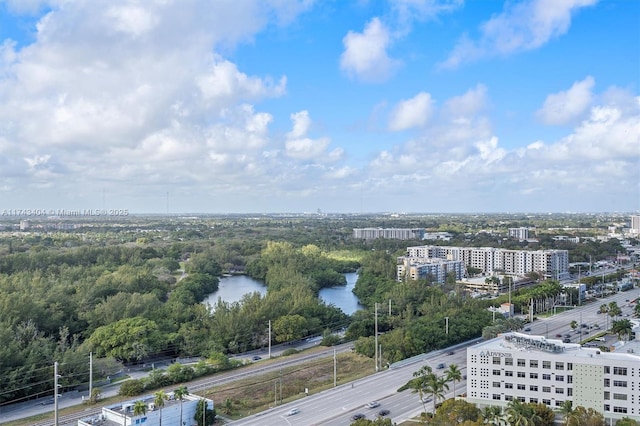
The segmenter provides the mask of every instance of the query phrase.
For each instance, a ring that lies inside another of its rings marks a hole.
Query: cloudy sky
[[[0,209],[127,209],[132,213],[367,212],[638,212],[640,208],[640,2],[628,0],[523,0],[517,1],[393,0],[0,0]]]

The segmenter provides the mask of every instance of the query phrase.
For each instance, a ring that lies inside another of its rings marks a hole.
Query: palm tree
[[[569,420],[569,419],[573,412],[572,401],[567,400],[562,403],[559,408],[558,411],[562,416],[565,423],[566,424]]]
[[[493,425],[497,425],[502,424],[503,419],[502,415],[502,411],[501,407],[497,406],[488,406],[483,409],[482,413],[482,417],[484,422],[485,423]]]
[[[429,365],[425,365],[419,370],[413,373],[414,378],[411,382],[411,386],[414,392],[418,392],[421,404],[422,402],[424,412],[426,413],[426,408],[423,396],[424,396],[427,375],[432,374],[432,369]]]
[[[434,408],[433,412],[436,413],[436,406],[438,399],[445,399],[445,393],[449,388],[445,377],[439,377],[433,373],[429,373],[426,378],[425,391],[430,394],[433,398]]]
[[[223,402],[220,408],[221,408],[222,412],[227,415],[231,415],[233,412],[233,402],[230,398],[226,398]]]
[[[611,326],[611,331],[617,334],[619,339],[630,336],[632,332],[633,326],[630,320],[626,319],[622,319],[624,320],[613,321],[612,328]]]
[[[508,403],[506,410],[507,420],[511,426],[528,426],[532,423],[527,415],[526,405],[517,399],[513,399]]]
[[[448,382],[451,381],[453,382],[453,396],[455,400],[456,394],[456,381],[461,381],[462,379],[462,374],[460,370],[457,365],[453,364],[450,364],[448,369],[446,372],[446,379]]]
[[[159,421],[160,426],[162,426],[162,408],[164,405],[164,401],[168,399],[168,395],[163,391],[165,390],[161,390],[154,393],[154,402],[155,406],[159,408],[160,412],[160,423]]]
[[[180,402],[180,425],[183,425],[182,412],[182,404],[184,396],[189,395],[189,393],[186,386],[182,386],[178,387],[174,392],[175,398],[177,398]]]
[[[147,405],[141,400],[136,400],[133,407],[133,412],[134,416],[145,415],[147,411]]]

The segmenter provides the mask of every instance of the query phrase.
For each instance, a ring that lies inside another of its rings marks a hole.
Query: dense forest
[[[451,232],[454,237],[448,244],[518,246],[522,243],[482,231],[494,225],[501,229],[514,223],[526,223],[527,218],[474,217],[436,215],[419,218],[360,217],[223,217],[196,219],[131,218],[121,223],[83,223],[66,232],[37,227],[33,232],[12,232],[6,224],[0,238],[0,384],[0,405],[52,393],[53,362],[59,362],[63,391],[88,383],[88,353],[94,353],[94,380],[118,372],[124,364],[141,362],[156,357],[199,356],[210,359],[268,345],[268,322],[272,321],[273,343],[289,341],[346,328],[346,338],[356,340],[357,351],[373,357],[374,313],[378,304],[378,328],[384,363],[394,361],[481,335],[483,326],[491,323],[486,301],[469,300],[453,283],[438,287],[428,282],[395,282],[396,257],[403,254],[408,245],[420,245],[423,241],[376,240],[364,241],[351,239],[352,227],[414,227]],[[267,284],[267,295],[248,294],[238,303],[219,302],[212,310],[200,302],[217,288],[220,275],[230,271],[241,271]],[[350,316],[318,299],[318,291],[324,287],[344,284],[343,273],[359,269],[359,278],[354,291],[366,308]],[[619,242],[586,244],[569,247],[571,257],[580,260],[591,255],[596,261],[622,250]],[[534,248],[550,248],[558,242],[542,237]],[[607,222],[589,224],[591,232]],[[532,296],[523,294],[523,302]]]

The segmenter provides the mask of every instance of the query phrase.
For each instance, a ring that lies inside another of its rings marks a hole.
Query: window
[[[567,388],[567,395],[569,396],[573,396],[572,389],[573,388]]]
[[[523,359],[518,359],[517,362],[517,366],[521,367],[525,367],[526,365],[526,361]]]
[[[525,402],[526,398],[523,396],[519,396],[517,399],[521,402]]]
[[[536,360],[530,360],[530,367],[533,368],[537,368],[538,366],[538,361]]]
[[[504,360],[504,364],[509,366],[513,366],[513,358],[505,358]]]
[[[549,374],[543,374],[542,376],[543,380],[551,380],[551,375]]]
[[[494,388],[499,388],[501,387],[501,383],[499,382],[493,382],[492,385]]]
[[[564,363],[562,362],[556,362],[555,365],[555,369],[558,370],[564,370]]]
[[[610,374],[610,366],[604,366],[604,373],[606,374]]]
[[[555,380],[558,381],[564,381],[564,376],[562,375],[556,375]]]
[[[499,357],[492,357],[492,361],[493,365],[501,365],[501,358]]]
[[[627,400],[627,394],[622,394],[614,393],[613,395],[613,399],[616,400]]]
[[[542,386],[542,391],[546,393],[550,393],[551,391],[551,387],[545,386],[543,388]]]
[[[626,376],[627,374],[627,368],[621,367],[614,367],[613,370],[613,374],[616,375],[622,375]]]
[[[551,401],[548,399],[544,399],[543,398],[542,403],[546,405],[551,405]]]
[[[530,398],[529,402],[532,403],[533,403],[537,404],[538,402],[538,398]]]
[[[614,406],[613,409],[614,412],[617,413],[627,413],[627,408],[625,407],[620,407]]]
[[[504,374],[505,376],[509,377],[513,377],[513,371],[505,371]]]
[[[517,372],[517,377],[521,378],[525,378],[526,377],[526,373],[524,372]]]
[[[604,379],[604,387],[610,387],[610,379]]]
[[[501,400],[501,395],[499,394],[493,394],[493,400]]]
[[[556,394],[564,394],[564,389],[562,388],[556,388],[555,391]]]
[[[530,391],[534,391],[537,392],[538,390],[538,386],[536,385],[530,385],[529,389]]]
[[[606,404],[605,405],[605,411],[610,411],[610,405]]]
[[[492,373],[494,376],[499,376],[501,375],[501,371],[499,370],[493,370]]]
[[[524,384],[517,384],[517,389],[520,390],[526,390],[526,385]]]
[[[538,373],[530,373],[530,378],[533,379],[538,379]]]
[[[571,363],[567,363],[567,370],[572,371],[573,368],[573,364]]]
[[[513,389],[513,384],[511,383],[505,383],[504,387],[506,388],[504,389]]]
[[[613,385],[615,387],[627,387],[627,382],[625,381],[614,380]]]
[[[610,400],[610,392],[606,391],[604,393],[604,400]]]
[[[572,376],[573,375],[568,375],[567,378],[567,383],[573,383]]]
[[[513,400],[513,396],[511,395],[505,395],[505,400],[507,401],[511,401]]]
[[[551,362],[549,361],[543,361],[543,369],[550,369],[551,367]]]

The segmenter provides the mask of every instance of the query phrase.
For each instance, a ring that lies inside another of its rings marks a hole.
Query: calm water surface
[[[218,302],[218,298],[230,303],[240,301],[245,294],[249,294],[254,292],[258,292],[262,295],[266,294],[267,290],[266,286],[261,282],[245,275],[238,275],[234,276],[221,277],[218,290],[207,297],[204,302],[213,307]],[[349,315],[362,308],[357,298],[352,292],[357,280],[357,273],[344,273],[345,277],[347,281],[347,285],[322,289],[319,293],[319,297],[327,304],[332,304],[340,309],[344,312]]]

